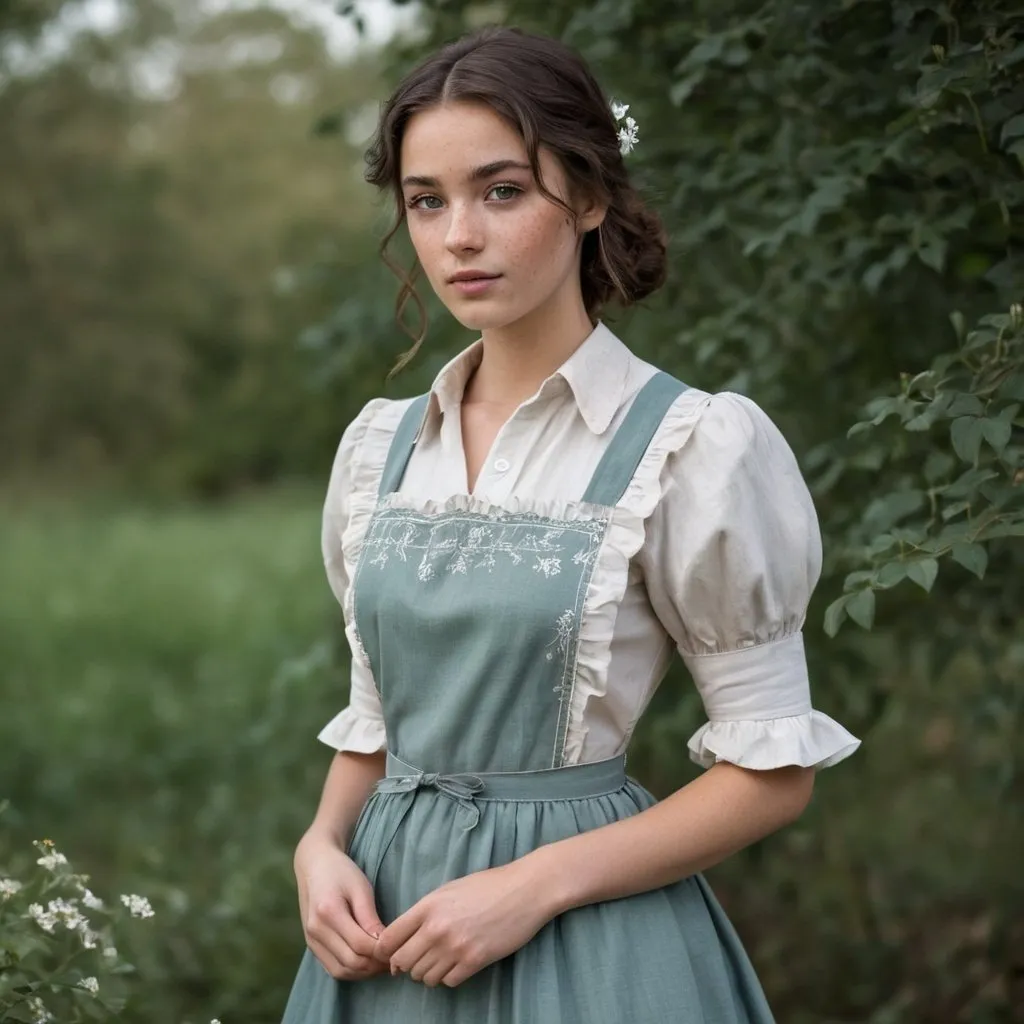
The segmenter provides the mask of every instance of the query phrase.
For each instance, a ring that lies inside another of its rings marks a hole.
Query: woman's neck
[[[516,407],[536,393],[542,383],[556,371],[579,347],[593,330],[593,325],[581,302],[562,310],[541,308],[513,323],[501,328],[485,331],[482,336],[483,352],[480,364],[467,385],[463,400],[467,403],[480,403]]]

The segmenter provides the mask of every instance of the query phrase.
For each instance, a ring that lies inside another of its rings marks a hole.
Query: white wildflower
[[[636,120],[631,117],[627,117],[625,121],[625,126],[619,129],[618,135],[620,146],[620,152],[624,155],[628,155],[638,143],[638,128]]]
[[[90,993],[90,994],[95,995],[98,993],[99,985],[97,978],[92,976],[81,979],[77,985]]]
[[[46,1008],[42,1000],[38,997],[33,996],[27,1000],[27,1004],[29,1011],[33,1016],[33,1024],[45,1024],[54,1019],[52,1015]]]
[[[22,889],[22,883],[14,879],[6,878],[0,878],[0,899],[6,900]]]
[[[121,895],[121,902],[128,908],[131,915],[138,918],[148,918],[154,916],[154,912],[147,898],[136,895]]]
[[[103,958],[109,962],[117,961],[118,953],[116,947],[112,946],[107,946],[102,951]]]
[[[94,895],[88,888],[83,888],[81,898],[82,902],[87,908],[95,910],[101,910],[105,907],[102,900]]]
[[[38,926],[48,933],[52,934],[55,930],[57,923],[57,919],[55,915],[47,911],[39,903],[34,903],[29,906],[28,911],[28,916],[38,924]]]
[[[220,1020],[216,1018],[212,1020],[211,1019],[210,1024],[221,1024]]]
[[[49,902],[47,912],[63,925],[70,931],[88,931],[89,923],[87,919],[81,912],[75,902],[62,899],[57,899]]]
[[[638,142],[638,124],[634,118],[626,116],[630,106],[614,100],[611,103],[611,111],[617,122],[625,122],[618,128],[618,137],[621,155],[628,155]]]
[[[37,859],[36,863],[42,866],[48,870],[53,871],[59,866],[67,865],[68,861],[65,855],[53,849],[52,851]]]

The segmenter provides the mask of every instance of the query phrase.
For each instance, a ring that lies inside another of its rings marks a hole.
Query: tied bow
[[[480,818],[480,810],[473,798],[485,789],[485,782],[478,776],[466,773],[448,774],[419,772],[412,775],[390,776],[381,779],[377,786],[378,792],[393,793],[414,792],[423,788],[433,788],[454,801],[469,812],[471,816],[469,824],[463,828],[464,833],[476,828]]]

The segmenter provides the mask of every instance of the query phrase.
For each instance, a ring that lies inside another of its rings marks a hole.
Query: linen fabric
[[[689,739],[690,758],[706,767],[722,759],[755,770],[791,765],[826,767],[851,754],[860,742],[840,725],[812,707],[801,633],[808,601],[821,569],[821,546],[814,506],[788,443],[761,409],[744,396],[688,388],[668,408],[615,509],[583,599],[572,697],[566,712],[564,764],[594,761],[620,754],[678,649],[702,698],[709,721]],[[600,322],[583,344],[502,427],[471,495],[467,493],[460,413],[462,394],[483,352],[479,340],[442,369],[431,388],[397,497],[427,516],[473,509],[480,514],[556,510],[580,498],[638,394],[657,373]],[[322,544],[328,580],[342,607],[353,656],[349,703],[320,733],[320,740],[339,750],[378,752],[389,744],[379,694],[355,620],[352,583],[396,431],[412,402],[377,399],[369,403],[344,433],[335,458],[324,509]]]

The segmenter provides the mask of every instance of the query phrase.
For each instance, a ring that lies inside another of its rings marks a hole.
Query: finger
[[[438,946],[437,942],[428,935],[425,929],[420,929],[401,947],[391,956],[390,961],[393,972],[397,970],[407,973],[411,972],[415,965],[425,957],[430,957],[432,962],[441,955],[442,951]]]
[[[430,970],[437,966],[439,962],[443,959],[443,953],[435,947],[429,949],[409,968],[408,973],[410,978],[415,981],[420,982]]]
[[[442,983],[447,987],[452,988],[456,987],[474,974],[477,969],[463,963],[456,963],[454,967],[442,978]]]
[[[368,935],[376,940],[386,928],[380,919],[375,906],[374,895],[372,888],[368,883],[364,886],[359,886],[349,893],[349,904],[355,923]]]
[[[456,964],[455,959],[450,957],[440,957],[423,975],[421,981],[427,987],[437,987]]]
[[[398,950],[418,931],[428,908],[422,899],[385,928],[377,940],[375,956],[384,961],[389,961]]]
[[[346,907],[342,911],[333,917],[329,923],[333,926],[349,948],[362,957],[374,958],[377,943],[375,938],[366,932],[357,922]]]
[[[325,947],[314,939],[307,937],[307,944],[310,950],[322,966],[327,973],[333,977],[337,977],[344,969],[336,957]]]
[[[359,957],[348,950],[344,951],[340,957],[325,945],[314,939],[309,939],[307,943],[314,955],[332,977],[343,980],[356,980],[382,973],[382,966],[375,960]]]
[[[334,903],[320,906],[312,916],[306,927],[307,935],[321,944],[345,967],[356,969],[367,967],[360,961],[372,959],[375,945],[374,940],[365,934],[350,916],[347,905]]]

